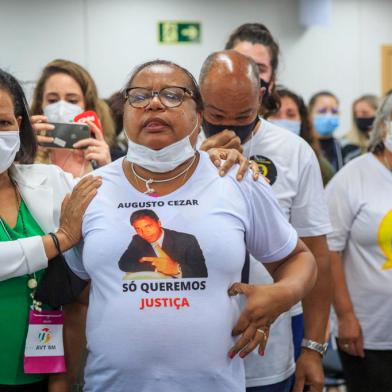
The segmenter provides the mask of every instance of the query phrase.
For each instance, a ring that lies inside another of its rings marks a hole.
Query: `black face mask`
[[[368,133],[370,131],[375,118],[375,117],[366,118],[364,117],[359,117],[355,118],[355,123],[357,127],[360,131],[364,133]]]
[[[264,104],[266,99],[269,97],[269,88],[270,82],[266,82],[265,80],[261,79],[260,80],[260,84],[261,88],[265,88],[265,90],[264,94],[262,98],[262,104]]]
[[[251,133],[255,127],[260,117],[256,116],[255,120],[248,124],[244,125],[218,125],[210,123],[204,119],[203,122],[203,129],[207,137],[213,136],[213,135],[217,134],[226,129],[234,131],[236,135],[240,138],[242,144],[247,138]]]

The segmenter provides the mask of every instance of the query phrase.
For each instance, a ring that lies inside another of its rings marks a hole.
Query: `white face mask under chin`
[[[4,131],[0,132],[0,173],[7,171],[14,161],[16,155],[20,148],[20,140],[19,131]]]
[[[197,128],[199,122],[197,117],[195,126],[189,135],[174,143],[159,150],[154,150],[145,146],[136,143],[128,138],[128,150],[126,159],[131,162],[152,172],[162,173],[171,171],[195,155],[195,150],[191,143],[190,138]]]
[[[384,140],[384,145],[387,150],[391,152],[392,152],[392,121],[389,121],[389,123],[387,123],[387,132],[386,136]]]

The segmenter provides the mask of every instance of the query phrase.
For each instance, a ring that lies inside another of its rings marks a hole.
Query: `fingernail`
[[[215,160],[214,163],[215,166],[218,167],[220,166],[220,161],[219,160]]]
[[[225,173],[224,170],[221,170],[219,173],[220,176],[224,176]]]
[[[264,356],[265,352],[264,350],[262,351],[261,351],[260,355],[263,356]]]
[[[235,354],[235,352],[229,352],[229,358],[232,359],[234,358]]]
[[[244,358],[246,355],[246,353],[242,352],[238,355],[242,358]]]
[[[243,176],[241,175],[237,175],[237,180],[240,180],[238,181],[242,180]]]

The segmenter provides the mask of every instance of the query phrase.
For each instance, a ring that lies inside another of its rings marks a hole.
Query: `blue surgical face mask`
[[[315,131],[322,137],[331,137],[335,130],[338,128],[339,124],[339,118],[337,115],[327,114],[317,114],[314,119],[313,124]]]
[[[299,120],[279,119],[271,119],[270,122],[282,128],[286,129],[299,136],[300,134],[301,127],[301,123]]]

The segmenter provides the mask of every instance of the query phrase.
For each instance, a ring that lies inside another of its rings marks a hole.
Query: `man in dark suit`
[[[167,229],[162,227],[159,219],[155,212],[147,209],[143,209],[134,212],[130,217],[130,221],[137,234],[133,236],[131,243],[120,259],[118,264],[120,269],[127,272],[154,271],[169,276],[180,278],[192,278],[207,277],[208,275],[204,257],[201,249],[195,236],[188,234]]]

